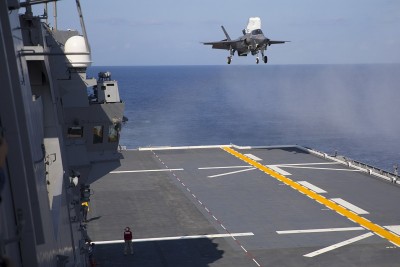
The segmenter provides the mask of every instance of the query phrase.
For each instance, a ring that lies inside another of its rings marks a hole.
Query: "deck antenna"
[[[53,8],[54,24],[54,30],[57,30],[57,1],[55,1],[54,4]]]
[[[45,5],[45,12],[44,10],[46,19],[46,23],[48,26],[48,15],[47,17],[48,11],[48,2],[46,2]]]
[[[80,2],[80,0],[76,0],[77,10],[78,8],[78,13],[80,18],[80,22],[82,30],[83,37],[84,37],[87,50],[90,55],[91,51],[87,36],[87,34],[86,30],[82,13]]]
[[[32,17],[33,15],[31,4],[31,0],[28,0],[24,3],[26,3],[26,7],[25,5],[26,10],[25,14],[28,16]]]

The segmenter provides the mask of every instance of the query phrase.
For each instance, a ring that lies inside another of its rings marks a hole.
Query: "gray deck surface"
[[[95,193],[91,197],[88,228],[89,235],[94,242],[119,240],[123,239],[123,231],[126,226],[132,227],[134,238],[134,255],[123,256],[123,243],[100,244],[96,246],[95,256],[99,266],[256,266],[308,266],[400,266],[400,250],[392,243],[376,234],[311,257],[305,255],[371,232],[365,229],[343,231],[285,234],[278,234],[276,231],[358,227],[359,225],[320,204],[263,172],[257,169],[250,169],[248,164],[219,148],[142,151],[124,151],[121,166],[113,171],[132,171],[147,170],[143,172],[130,172],[110,173],[99,179],[92,179],[90,184]],[[320,194],[328,198],[340,198],[368,212],[359,215],[381,226],[391,226],[400,225],[400,188],[383,180],[355,171],[344,166],[312,155],[296,148],[236,150],[243,154],[251,154],[261,159],[264,165],[286,165],[279,168],[289,173],[287,177],[295,181],[305,181],[326,191]],[[179,237],[187,236],[236,233],[253,233],[253,235],[230,237],[184,239]],[[146,240],[146,238],[178,237],[174,240]],[[175,171],[154,171],[167,168]],[[106,168],[96,164],[93,168]]]

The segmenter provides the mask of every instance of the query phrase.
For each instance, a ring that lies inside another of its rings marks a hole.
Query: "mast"
[[[79,16],[80,20],[81,27],[82,29],[82,33],[85,40],[87,50],[89,53],[90,55],[91,51],[90,46],[88,41],[87,34],[86,30],[82,13],[80,2],[80,0],[76,0],[76,3]]]

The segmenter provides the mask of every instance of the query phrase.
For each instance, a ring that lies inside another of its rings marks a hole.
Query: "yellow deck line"
[[[284,176],[263,165],[258,162],[253,160],[229,147],[221,147],[222,149],[231,154],[264,172],[269,175],[311,198],[312,199],[320,203],[342,215],[353,221],[357,223],[361,226],[388,240],[394,244],[400,247],[400,237],[397,235],[385,229],[381,226],[376,224],[341,206],[319,194]]]

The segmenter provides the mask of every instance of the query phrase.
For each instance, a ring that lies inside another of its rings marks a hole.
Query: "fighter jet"
[[[238,56],[246,56],[250,51],[253,56],[256,55],[256,63],[259,64],[259,52],[261,52],[263,62],[266,63],[268,62],[268,57],[264,53],[268,46],[275,44],[281,44],[290,41],[274,41],[269,39],[265,37],[261,29],[261,19],[258,17],[250,17],[246,29],[243,30],[243,36],[240,37],[234,40],[232,40],[223,26],[221,27],[226,37],[227,38],[221,41],[211,42],[204,42],[203,45],[212,45],[212,49],[222,49],[229,50],[230,54],[227,58],[227,63],[230,64],[232,60],[233,54],[237,51]]]

